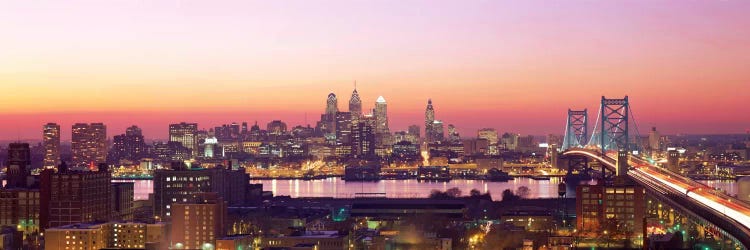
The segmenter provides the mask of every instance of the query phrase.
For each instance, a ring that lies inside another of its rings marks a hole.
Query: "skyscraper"
[[[373,114],[376,120],[376,125],[375,130],[376,134],[385,134],[389,133],[388,119],[387,112],[387,105],[385,100],[383,96],[379,96],[376,101],[374,110]]]
[[[420,138],[420,134],[421,134],[420,130],[421,130],[419,126],[417,125],[410,125],[408,128],[408,132],[411,136],[412,135],[418,139]]]
[[[77,123],[72,126],[72,160],[73,166],[86,166],[93,168],[95,164],[106,162],[107,149],[106,126],[102,123],[93,123],[89,124],[83,123]]]
[[[60,125],[53,123],[48,123],[43,126],[43,147],[45,151],[44,155],[43,166],[45,168],[56,168],[60,161]]]
[[[361,121],[353,125],[352,130],[352,154],[359,158],[364,158],[372,156],[375,154],[375,137],[374,133],[373,128],[367,121]]]
[[[435,141],[434,135],[433,126],[435,119],[434,109],[432,103],[431,99],[428,99],[428,102],[425,113],[425,137],[427,142],[430,143]]]
[[[434,120],[432,126],[431,124],[432,136],[433,142],[439,142],[443,141],[445,137],[443,122],[439,120]]]
[[[497,144],[499,139],[498,140],[498,135],[497,131],[493,128],[483,128],[479,130],[478,129],[477,136],[479,138],[486,139],[489,143],[490,144]]]
[[[178,142],[182,144],[185,148],[189,149],[192,155],[197,155],[197,150],[198,150],[196,137],[197,129],[198,131],[197,123],[188,123],[182,122],[178,124],[170,124],[169,129],[170,142]]]
[[[457,130],[453,124],[449,124],[448,127],[448,139],[450,143],[460,143],[460,136]]]
[[[351,114],[351,118],[352,122],[355,122],[359,120],[359,119],[362,115],[362,103],[359,95],[355,86],[355,88],[352,93],[349,103],[349,111]]]
[[[330,93],[327,98],[327,102],[325,113],[321,115],[321,119],[316,128],[319,132],[326,134],[335,134],[336,120],[336,113],[338,112],[337,99],[335,93]]]
[[[113,144],[109,154],[108,162],[117,164],[121,160],[138,161],[145,156],[146,146],[142,132],[140,128],[134,125],[135,126],[128,127],[125,134],[117,135],[113,137]]]
[[[656,129],[656,127],[652,127],[652,129],[649,134],[648,141],[649,139],[649,148],[653,153],[657,153],[660,151],[661,147],[660,143],[661,141],[661,137],[659,133]]]
[[[338,112],[337,99],[336,95],[334,93],[330,93],[327,98],[326,114],[328,115],[335,116],[336,112]]]
[[[354,115],[350,112],[337,112],[336,117],[336,143],[347,144],[351,143],[351,138],[353,118]]]

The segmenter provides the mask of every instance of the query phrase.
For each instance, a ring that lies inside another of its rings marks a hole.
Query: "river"
[[[506,182],[493,182],[478,180],[452,180],[448,182],[422,182],[415,180],[383,180],[376,182],[348,182],[334,177],[320,180],[251,180],[251,183],[262,183],[264,191],[270,191],[277,196],[306,197],[325,197],[348,198],[354,197],[356,193],[384,193],[386,197],[397,198],[404,198],[427,197],[434,190],[444,191],[455,187],[460,189],[464,195],[468,195],[471,189],[476,189],[483,193],[489,192],[494,200],[500,200],[502,191],[506,189],[516,190],[522,186],[528,187],[530,192],[527,198],[551,198],[558,197],[558,184],[563,180],[559,178],[552,178],[548,180],[535,180],[527,178],[519,178]],[[153,192],[153,180],[136,180],[124,182],[134,182],[134,195],[136,200],[143,200],[148,199],[148,195]],[[569,184],[566,191],[566,197],[574,197],[575,186]]]

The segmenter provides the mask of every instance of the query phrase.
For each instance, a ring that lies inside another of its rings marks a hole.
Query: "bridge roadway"
[[[705,219],[734,237],[747,249],[750,245],[750,205],[742,201],[737,200],[731,197],[703,184],[661,168],[654,166],[647,161],[630,155],[628,162],[629,168],[627,175],[650,191],[660,193],[665,197]],[[617,152],[612,152],[604,155],[598,150],[575,148],[564,151],[562,155],[579,155],[588,157],[603,163],[609,169],[615,171]]]

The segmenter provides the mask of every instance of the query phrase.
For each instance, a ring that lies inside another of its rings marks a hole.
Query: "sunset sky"
[[[334,92],[339,96],[339,109],[346,110],[355,79],[366,110],[372,108],[379,94],[387,100],[392,131],[403,130],[410,124],[423,124],[426,99],[433,98],[437,119],[458,127],[463,136],[475,136],[477,128],[488,127],[525,134],[563,133],[567,108],[588,109],[593,123],[601,96],[620,98],[629,94],[641,135],[654,125],[665,133],[744,133],[750,126],[750,1],[380,1],[1,1],[0,6],[0,139],[41,139],[41,126],[48,121],[63,125],[63,140],[70,139],[70,126],[75,122],[105,122],[109,138],[133,124],[142,127],[147,138],[167,138],[167,124],[180,121],[197,122],[202,129],[235,121],[265,124],[273,119],[281,119],[291,126],[307,122],[313,126],[324,110],[327,93]]]

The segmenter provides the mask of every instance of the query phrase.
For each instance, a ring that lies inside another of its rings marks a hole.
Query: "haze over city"
[[[142,128],[146,137],[166,139],[168,124],[181,121],[195,122],[207,128],[230,122],[266,123],[277,118],[291,125],[314,124],[325,105],[326,94],[334,91],[343,101],[351,92],[356,81],[365,109],[371,109],[378,95],[386,97],[392,128],[403,131],[409,124],[421,124],[427,99],[433,98],[437,116],[448,124],[454,124],[463,135],[473,135],[478,128],[491,127],[503,131],[540,135],[564,132],[564,112],[568,107],[596,113],[601,95],[618,98],[629,94],[642,134],[654,125],[667,134],[690,133],[696,134],[743,133],[750,127],[750,115],[747,111],[750,57],[750,19],[746,11],[750,3],[743,1],[702,2],[603,1],[574,4],[537,1],[510,2],[488,1],[460,2],[439,1],[311,2],[273,2],[229,1],[218,4],[194,1],[126,2],[83,2],[9,1],[0,7],[0,84],[0,139],[38,139],[42,123],[56,122],[68,130],[74,122],[102,122],[117,133],[134,124]],[[63,141],[70,138],[70,133],[62,133]]]

